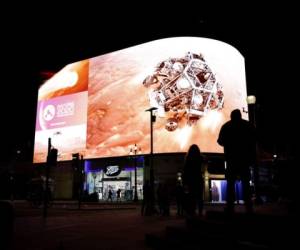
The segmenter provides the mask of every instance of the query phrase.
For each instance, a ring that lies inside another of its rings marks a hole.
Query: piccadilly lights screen
[[[144,154],[150,153],[150,115],[146,110],[155,106],[156,121],[153,125],[153,153],[186,152],[191,144],[198,144],[202,152],[211,152],[220,153],[224,151],[217,143],[217,138],[221,125],[228,120],[233,109],[246,107],[246,86],[244,58],[235,48],[230,45],[220,41],[205,38],[187,37],[178,37],[158,40],[125,49],[67,65],[60,71],[42,85],[39,90],[36,123],[34,155],[34,162],[46,162],[48,137],[52,139],[52,145],[58,149],[59,155],[59,160],[70,160],[73,153],[81,153],[86,158],[92,158],[122,156],[128,155],[132,146],[137,143]],[[243,118],[248,119],[247,113],[243,113]]]

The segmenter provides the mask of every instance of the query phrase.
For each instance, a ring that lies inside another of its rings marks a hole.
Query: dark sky
[[[294,144],[295,131],[297,127],[293,121],[296,114],[296,95],[297,73],[294,69],[292,60],[296,53],[295,49],[298,17],[294,15],[293,6],[258,6],[254,4],[250,6],[226,6],[218,8],[214,5],[210,6],[197,1],[196,5],[188,5],[187,2],[179,6],[166,7],[154,3],[131,6],[122,6],[118,3],[102,6],[92,6],[86,7],[79,5],[74,9],[55,5],[36,6],[30,9],[26,6],[8,6],[6,15],[1,18],[1,44],[2,56],[1,101],[2,118],[1,123],[3,139],[1,145],[1,159],[10,159],[17,148],[21,148],[25,153],[25,158],[32,159],[32,147],[34,139],[34,129],[37,93],[38,87],[41,83],[41,72],[48,71],[56,72],[66,64],[128,47],[156,39],[177,36],[193,36],[213,38],[229,43],[238,49],[245,56],[248,93],[257,95],[257,118],[260,140],[267,150],[275,148],[284,148],[288,145]]]

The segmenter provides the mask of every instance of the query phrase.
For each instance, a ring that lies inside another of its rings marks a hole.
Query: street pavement
[[[158,215],[148,216],[141,216],[140,204],[128,203],[106,203],[82,204],[79,211],[77,202],[58,202],[48,209],[47,218],[43,218],[43,208],[33,208],[25,202],[14,202],[15,214],[13,242],[13,249],[19,250],[62,249],[66,250],[69,249],[75,250],[80,249],[104,249],[108,250],[113,249],[153,249],[146,245],[145,235],[160,235],[166,228],[177,227],[185,228],[186,224],[185,218],[176,216],[175,206],[171,207],[171,215],[166,217]],[[270,205],[263,205],[255,207],[256,214],[271,214],[277,216],[286,216],[288,212],[285,206],[272,204]],[[215,204],[206,204],[205,209],[206,212],[223,211],[224,206]],[[244,206],[236,206],[237,213],[244,213]]]
[[[16,209],[16,216],[15,220],[13,249],[27,250],[48,249],[96,249],[150,249],[145,244],[144,238],[146,233],[153,233],[161,231],[167,226],[183,224],[185,219],[174,216],[164,217],[158,215],[145,217],[141,216],[140,205],[128,204],[116,204],[82,205],[82,210],[77,210],[76,206],[68,204],[60,207],[48,209],[48,216],[45,220],[41,215],[43,214],[42,209],[36,209],[28,208]]]

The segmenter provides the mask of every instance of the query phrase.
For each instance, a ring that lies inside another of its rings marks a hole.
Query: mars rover
[[[151,88],[149,94],[150,102],[150,106],[158,108],[158,115],[161,117],[166,117],[167,121],[165,127],[169,131],[173,131],[177,129],[179,124],[183,121],[189,125],[193,125],[210,110],[217,109],[222,109],[224,104],[224,96],[221,85],[216,80],[215,76],[203,57],[202,54],[196,54],[188,52],[184,57],[178,58],[170,58],[161,62],[157,65],[153,74],[146,77],[143,82],[144,87]]]

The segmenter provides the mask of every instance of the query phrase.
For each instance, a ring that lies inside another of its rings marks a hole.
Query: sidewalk
[[[18,250],[55,249],[70,249],[74,250],[87,249],[149,249],[145,244],[144,238],[146,233],[156,233],[163,230],[167,226],[184,224],[185,220],[176,216],[164,217],[159,216],[145,217],[141,216],[139,206],[134,209],[126,210],[89,210],[71,211],[66,210],[58,215],[50,215],[45,221],[41,216],[17,217],[15,221],[14,249]]]
[[[14,229],[14,249],[18,250],[55,249],[117,249],[153,249],[146,245],[145,235],[161,235],[168,228],[186,228],[186,222],[185,218],[176,216],[174,205],[171,210],[171,216],[167,217],[157,216],[142,217],[140,213],[140,205],[132,203],[130,204],[109,204],[105,203],[95,204],[83,204],[83,209],[70,209],[67,207],[72,206],[75,208],[76,204],[62,202],[58,207],[50,208],[47,219],[42,219],[42,209],[30,209],[21,203],[15,203],[16,209],[16,213],[22,214],[22,205],[27,212],[23,212],[23,216],[17,216],[15,220]],[[260,215],[289,216],[288,212],[282,205],[266,204],[255,207],[255,214]],[[205,209],[207,213],[220,212],[224,209],[224,204],[206,204]],[[244,206],[236,206],[236,210],[237,214],[243,214]],[[198,232],[199,236],[203,234],[203,230]],[[29,213],[34,210],[34,214]],[[65,209],[64,204],[67,206]]]
[[[139,209],[141,205],[140,201],[136,203],[134,202],[82,202],[79,209],[83,211],[86,210],[90,211],[95,210],[132,210]],[[254,211],[256,214],[289,215],[290,213],[288,205],[283,203],[265,203],[267,204],[258,205],[254,206]],[[12,202],[15,208],[15,213],[16,217],[25,216],[40,216],[42,213],[43,205],[37,208],[32,206],[28,201],[24,200],[20,200]],[[47,209],[49,215],[58,215],[67,211],[74,211],[79,210],[78,201],[72,201],[68,200],[66,201],[54,201],[51,207]],[[205,203],[204,207],[204,211],[223,211],[225,204],[219,203]],[[235,211],[238,213],[245,213],[244,205],[235,205]],[[175,210],[175,205],[173,204],[171,209]]]
[[[167,226],[164,230],[159,233],[151,233],[145,235],[146,244],[154,249],[224,249],[292,249],[299,245],[298,238],[298,234],[296,228],[298,228],[298,215],[294,214],[290,214],[284,205],[265,204],[260,206],[256,206],[254,214],[246,214],[243,206],[235,206],[235,214],[231,215],[224,213],[224,206],[205,206],[205,215],[201,217],[188,218],[184,224],[172,226]]]

